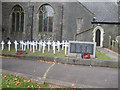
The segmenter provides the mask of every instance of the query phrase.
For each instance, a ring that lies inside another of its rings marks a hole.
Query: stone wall
[[[93,40],[93,32],[94,28],[98,25],[92,25],[91,22],[93,19],[94,14],[92,13],[81,4],[82,3],[76,2],[55,2],[51,2],[47,3],[43,2],[3,2],[2,5],[2,24],[2,28],[3,32],[2,35],[3,40],[5,40],[9,37],[11,41],[18,40],[16,41],[23,40],[39,40],[39,35],[40,37],[41,33],[39,33],[37,28],[38,24],[38,22],[37,13],[41,5],[46,4],[48,4],[52,6],[55,12],[54,15],[54,32],[45,34],[45,37],[52,37],[54,41],[58,40],[62,41],[63,40],[75,40],[75,36],[76,36],[76,40],[81,41],[88,41],[92,42]],[[11,32],[10,25],[10,13],[12,9],[15,5],[20,5],[24,10],[25,15],[24,18],[24,31],[22,32]],[[103,47],[108,47],[109,40],[109,36],[111,36],[112,41],[113,40],[117,37],[116,36],[120,35],[120,30],[118,30],[120,26],[111,24],[110,25],[106,24],[101,24],[103,25],[99,25],[103,28],[104,32],[104,38]],[[80,26],[80,31],[78,31],[77,24],[77,20],[81,18],[82,22]]]
[[[81,3],[75,2],[71,2],[67,3],[64,3],[64,5],[63,10],[64,8],[63,12],[64,10],[63,21],[63,28],[62,39],[65,40],[74,40],[75,36],[77,33],[77,19],[82,19],[83,22],[81,24],[83,25],[81,25],[82,27],[80,28],[80,32],[84,30],[89,29],[92,27],[91,24],[91,22],[93,18],[93,14],[84,7],[83,6]],[[79,41],[79,38],[78,39]]]
[[[78,18],[82,18],[83,22],[81,26],[82,26],[80,30],[82,30],[87,29],[91,27],[91,21],[93,17],[93,14],[84,7],[83,7],[81,3],[77,2],[68,2],[64,3],[60,2],[51,2],[47,3],[43,2],[3,2],[2,5],[2,16],[3,20],[2,25],[4,30],[3,35],[3,40],[7,40],[5,39],[10,38],[11,41],[18,40],[16,41],[23,40],[39,40],[39,38],[42,34],[38,32],[38,20],[37,13],[41,5],[47,4],[51,5],[55,12],[54,13],[54,29],[52,33],[46,33],[42,35],[45,35],[43,36],[48,38],[49,36],[53,38],[53,40],[61,40],[59,41],[66,40],[74,40],[74,36],[78,33],[76,33],[77,29],[77,25],[76,21]],[[10,22],[11,24],[10,15],[12,8],[16,5],[20,5],[23,9],[25,14],[24,19],[24,31],[22,32],[11,32],[10,26],[11,28]]]
[[[60,40],[61,42],[62,38],[61,39],[62,35],[61,37],[62,30],[61,26],[62,16],[62,4],[60,3],[54,2],[46,3],[42,2],[38,2],[36,3],[32,3],[34,6],[34,11],[33,26],[33,39],[35,40],[39,40],[39,36],[37,35],[44,35],[44,37],[48,38],[52,37],[53,39],[53,40],[57,41],[55,40]],[[51,5],[54,11],[54,19],[53,23],[54,23],[53,29],[54,29],[52,33],[48,33],[42,34],[38,32],[38,27],[37,29],[38,25],[38,22],[37,13],[41,5],[45,5],[43,4],[47,4]]]
[[[109,24],[105,25],[107,24],[101,26],[103,27],[105,33],[104,34],[104,38],[103,47],[106,47],[107,49],[109,41],[109,36],[111,36],[111,39],[114,40],[115,40],[116,36],[118,36],[119,35],[118,30],[118,25],[110,25],[112,24],[108,25]]]
[[[2,27],[4,31],[3,34],[3,40],[7,40],[5,39],[10,38],[11,41],[18,40],[16,41],[23,40],[30,40],[30,36],[31,36],[29,23],[28,12],[29,12],[28,3],[26,2],[18,2],[20,3],[14,2],[2,2],[2,12],[3,10],[2,15],[2,19],[3,19],[2,23]],[[24,31],[22,32],[11,32],[11,28],[10,30],[11,25],[9,24],[11,24],[10,15],[12,9],[15,5],[19,5],[23,8],[24,12]]]
[[[119,25],[109,24],[104,24],[100,25],[93,25],[92,28],[78,34],[77,36],[77,40],[82,41],[89,41],[93,42],[93,35],[94,37],[93,33],[94,35],[93,30],[98,26],[102,27],[103,31],[104,31],[103,40],[103,47],[108,48],[109,46],[108,47],[109,40],[109,36],[111,36],[111,39],[114,40],[116,39],[116,36],[120,35],[119,32],[119,28],[118,30]]]
[[[80,41],[93,42],[93,32],[92,34],[93,28],[92,28],[90,29],[89,29],[80,33],[76,36],[76,40]]]

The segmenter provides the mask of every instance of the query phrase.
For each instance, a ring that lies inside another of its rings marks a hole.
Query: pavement
[[[49,83],[59,85],[65,87],[82,88],[118,88],[118,69],[114,68],[102,67],[94,67],[88,66],[76,65],[58,64],[51,63],[39,62],[27,60],[22,59],[10,58],[5,58],[0,57],[0,63],[2,58],[2,68],[1,68],[4,73],[16,74],[17,75],[29,78],[33,80],[35,80],[42,83],[45,81]]]

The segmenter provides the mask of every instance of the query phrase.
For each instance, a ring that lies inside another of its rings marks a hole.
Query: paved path
[[[14,72],[21,73],[24,75],[31,75],[31,79],[33,77],[39,77],[39,79],[43,79],[48,81],[47,82],[54,84],[56,84],[69,87],[86,88],[117,88],[118,86],[118,70],[113,68],[99,67],[81,66],[58,64],[53,64],[41,62],[31,61],[27,60],[11,59],[3,58],[2,61],[2,68],[4,72],[4,70],[11,71],[13,74]]]
[[[103,53],[104,53],[108,56],[117,60],[118,60],[118,54],[117,53],[112,51],[112,50],[105,48],[97,47],[97,49]]]

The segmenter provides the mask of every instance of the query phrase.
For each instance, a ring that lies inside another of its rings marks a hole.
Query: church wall
[[[54,31],[52,34],[55,41],[58,40],[73,40],[75,39],[75,35],[78,34],[78,36],[77,36],[76,40],[81,41],[93,41],[93,29],[90,28],[95,28],[98,25],[96,25],[93,27],[93,25],[91,25],[91,22],[93,18],[93,14],[91,13],[79,3],[77,2],[71,2],[73,3],[68,2],[64,3],[51,2],[46,4],[50,4],[53,8],[55,12],[54,17]],[[9,37],[11,41],[18,40],[16,41],[23,40],[31,40],[31,39],[35,40],[39,40],[38,35],[39,33],[37,27],[37,23],[38,19],[37,17],[37,13],[41,5],[45,4],[47,3],[37,2],[28,3],[26,2],[15,2],[17,3],[9,2],[3,2],[2,5],[2,25],[3,31],[2,35],[3,40],[5,40]],[[25,15],[24,18],[25,19],[24,26],[24,32],[11,32],[10,29],[10,13],[13,7],[17,4],[21,6],[24,10]],[[111,36],[113,41],[119,34],[120,34],[118,29],[118,25],[114,25],[110,24],[111,25],[103,24],[101,25],[100,25],[103,29],[105,33],[104,34],[104,40],[103,45],[104,47],[108,47],[109,36]],[[77,21],[75,21],[79,18],[82,18],[83,22],[82,21],[80,31],[79,33],[77,31]],[[85,32],[81,34],[79,34],[81,32],[85,30],[88,30],[88,31]],[[32,12],[33,14],[33,24],[32,23]],[[32,6],[34,7],[33,12],[31,7]],[[31,36],[31,29],[32,31],[32,39]],[[32,28],[32,24],[33,26],[33,30]],[[92,29],[90,30],[87,29]]]
[[[111,39],[114,40],[117,38],[115,37],[119,35],[118,31],[119,31],[118,29],[118,25],[106,24],[102,24],[101,26],[100,24],[99,26],[103,28],[104,32],[104,33],[103,37],[104,35],[103,39],[103,47],[106,47],[107,49],[109,42],[109,36],[111,36]],[[94,25],[93,27],[95,27],[92,29],[91,29],[85,32],[80,34],[77,36],[77,40],[82,41],[88,41],[93,42],[93,35],[94,37],[93,32],[94,29],[95,28],[98,26],[98,25]]]
[[[2,15],[2,20],[3,18],[2,25],[4,30],[3,35],[3,40],[7,40],[5,39],[10,38],[11,41],[18,40],[18,41],[21,40],[29,40],[30,38],[30,34],[31,36],[30,31],[30,26],[28,24],[29,20],[28,15],[28,10],[29,12],[28,7],[28,3],[24,2],[18,2],[20,3],[16,2],[3,2],[2,5],[2,12],[3,10]],[[11,32],[10,26],[11,22],[10,19],[10,15],[12,8],[16,5],[20,5],[24,10],[24,31],[22,32]]]
[[[91,28],[91,29],[80,34],[76,36],[77,40],[79,41],[92,42],[93,42],[93,32],[92,34],[93,28]]]
[[[93,14],[90,12],[84,7],[79,3],[77,2],[67,2],[69,3],[64,3],[64,13],[63,18],[64,16],[63,21],[63,34],[62,39],[65,40],[74,40],[75,36],[78,32],[77,31],[77,19],[82,19],[80,31],[79,32],[83,31],[84,30],[90,29],[92,27],[91,22],[93,18]]]
[[[82,25],[81,30],[83,30],[87,29],[91,27],[91,20],[93,16],[93,14],[92,14],[79,3],[77,2],[71,2],[73,3],[68,2],[64,3],[54,2],[47,3],[37,2],[30,2],[32,3],[24,2],[4,2],[2,3],[3,9],[2,18],[4,19],[2,23],[3,29],[4,29],[3,36],[3,40],[5,40],[9,37],[11,41],[18,40],[31,40],[31,39],[35,40],[39,40],[38,35],[39,34],[37,26],[38,22],[38,20],[37,13],[41,5],[46,4],[50,4],[53,8],[55,12],[54,17],[54,32],[52,34],[55,41],[58,40],[74,40],[74,36],[75,36],[77,30],[77,26],[76,21],[78,18],[82,18],[83,20],[81,27]],[[10,13],[13,7],[18,4],[24,9],[25,16],[24,17],[24,32],[11,32],[10,25]],[[33,6],[33,12],[32,10],[31,6]],[[32,23],[32,19],[33,18],[33,25]],[[33,17],[32,17],[32,13],[33,13]],[[31,34],[32,31],[32,36]]]
[[[51,6],[54,10],[54,19],[53,23],[54,23],[52,36],[53,38],[53,40],[56,40],[54,41],[59,40],[61,41],[62,39],[62,34],[61,36],[62,31],[61,28],[62,30],[61,26],[62,22],[61,23],[62,19],[62,7],[61,3],[53,2],[48,3],[40,2],[36,2],[38,3],[33,3],[34,7],[34,12],[33,27],[33,39],[35,40],[39,40],[39,36],[38,38],[39,33],[41,36],[42,34],[38,32],[38,27],[37,29],[38,23],[37,13],[41,5],[47,4],[51,5]],[[45,33],[46,36],[44,37],[48,37],[48,36],[52,34],[51,33],[47,33],[47,35]]]
[[[103,28],[105,33],[104,32],[104,36],[103,47],[108,47],[109,40],[109,36],[111,36],[111,39],[114,40],[117,38],[115,37],[119,35],[118,32],[118,25],[113,25],[109,24],[111,25],[105,24],[107,25],[102,25]]]

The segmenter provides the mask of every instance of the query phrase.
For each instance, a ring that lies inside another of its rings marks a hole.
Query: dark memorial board
[[[82,43],[70,43],[70,53],[78,53],[83,54],[81,53],[87,52],[92,55],[93,55],[94,44],[90,44]]]
[[[69,52],[69,53],[73,53],[74,55],[74,53],[79,54],[84,54],[82,53],[87,52],[91,55],[95,56],[94,53],[95,55],[96,47],[96,43],[94,42],[83,42],[75,41],[71,41],[70,44],[69,49],[70,47]]]

